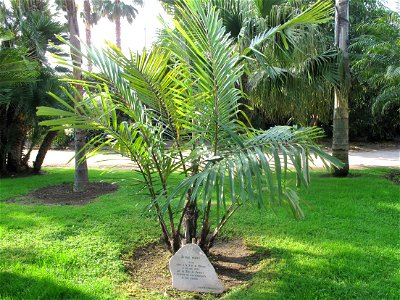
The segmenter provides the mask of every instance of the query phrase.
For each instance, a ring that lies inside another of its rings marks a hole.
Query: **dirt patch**
[[[114,192],[118,189],[118,185],[105,182],[90,182],[84,192],[73,192],[73,183],[68,183],[60,184],[38,189],[27,195],[7,200],[9,203],[32,204],[71,205],[82,205],[91,202],[98,197],[102,195]]]
[[[26,170],[25,170],[19,173],[8,172],[4,173],[0,173],[0,179],[5,178],[22,178],[37,175],[32,173],[34,172],[30,169]]]
[[[168,264],[171,254],[161,242],[150,244],[143,248],[137,250],[134,255],[127,257],[124,261],[127,271],[132,277],[132,282],[139,284],[141,289],[145,289],[149,291],[180,299],[203,299],[208,293],[184,292],[172,289],[171,284],[172,280]],[[261,261],[270,257],[270,253],[266,251],[252,251],[240,240],[225,241],[223,240],[215,243],[209,258],[225,288],[225,292],[237,286],[245,285],[259,269]],[[131,290],[132,296],[135,296],[135,291]]]

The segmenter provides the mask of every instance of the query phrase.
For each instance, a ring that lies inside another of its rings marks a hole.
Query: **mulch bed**
[[[171,285],[172,281],[171,275],[169,271],[169,261],[171,254],[161,242],[156,242],[137,250],[134,254],[128,257],[124,258],[124,263],[127,270],[131,277],[131,283],[138,283],[141,289],[145,289],[154,293],[176,298],[185,299],[203,299],[204,296],[208,298],[208,293],[184,292],[172,289]],[[245,285],[259,269],[261,261],[268,259],[270,255],[269,251],[252,251],[244,244],[242,240],[223,240],[217,241],[212,249],[209,258],[217,273],[220,280],[225,288],[225,293],[232,288]],[[138,296],[134,289],[129,291],[133,297]],[[217,295],[218,298],[223,295]]]
[[[38,189],[27,195],[7,200],[9,203],[32,204],[68,205],[83,205],[91,202],[98,197],[102,195],[114,192],[118,189],[118,185],[105,182],[90,182],[84,192],[73,192],[73,183],[66,183]]]

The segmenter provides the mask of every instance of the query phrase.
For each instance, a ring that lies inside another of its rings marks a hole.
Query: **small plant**
[[[246,118],[240,107],[240,99],[245,96],[239,88],[245,62],[263,41],[273,38],[277,33],[284,35],[284,29],[306,22],[316,22],[326,19],[326,13],[330,11],[330,4],[321,2],[288,22],[263,33],[242,53],[234,46],[231,38],[227,35],[215,7],[202,1],[191,0],[178,3],[174,29],[166,27],[164,31],[163,47],[154,47],[151,51],[125,57],[117,47],[111,46],[105,51],[87,49],[94,66],[100,70],[99,74],[87,74],[96,78],[97,83],[86,81],[70,82],[83,85],[86,92],[86,97],[74,100],[79,93],[63,90],[75,104],[70,105],[54,95],[64,106],[64,110],[42,107],[37,111],[39,115],[56,116],[60,118],[42,122],[56,130],[68,124],[72,128],[99,129],[103,133],[93,138],[85,146],[92,154],[104,147],[111,147],[137,164],[142,179],[141,184],[149,193],[151,201],[150,206],[156,213],[165,242],[169,250],[174,253],[184,244],[195,239],[201,248],[208,253],[220,231],[239,207],[246,203],[262,209],[272,205],[288,204],[297,218],[303,217],[296,193],[285,180],[290,165],[297,175],[297,183],[307,186],[309,182],[308,161],[313,154],[329,161],[335,161],[314,144],[314,140],[322,136],[321,130],[316,128],[275,127],[265,131],[248,128],[240,119]],[[176,182],[174,173],[182,174],[182,182]]]
[[[61,130],[56,137],[55,137],[53,142],[52,145],[55,149],[65,149],[72,145],[74,138],[74,134],[73,130],[69,129],[64,129],[66,130]]]

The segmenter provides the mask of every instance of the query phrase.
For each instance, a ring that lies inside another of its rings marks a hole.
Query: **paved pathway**
[[[354,169],[360,169],[368,167],[376,167],[380,166],[385,167],[400,167],[400,148],[392,147],[388,149],[375,149],[369,148],[360,150],[358,149],[349,151],[349,157],[350,167]],[[117,154],[102,154],[88,159],[88,166],[91,168],[99,168],[104,169],[108,168],[131,169],[135,166],[128,158],[124,158]],[[62,151],[50,150],[46,156],[43,167],[74,167],[74,162],[73,160],[69,162],[74,156],[74,152],[70,150]],[[323,166],[321,161],[316,161],[314,168],[322,168]],[[36,154],[34,150],[31,156],[31,160],[35,158]]]

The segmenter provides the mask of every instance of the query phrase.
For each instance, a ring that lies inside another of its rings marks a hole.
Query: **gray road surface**
[[[350,167],[354,169],[360,169],[368,167],[376,167],[380,166],[385,167],[400,167],[400,150],[394,147],[387,149],[374,149],[352,150],[349,151],[349,157]],[[91,168],[98,168],[105,169],[109,168],[126,169],[131,169],[136,166],[127,158],[122,157],[117,154],[102,154],[88,159],[88,166]],[[74,157],[74,152],[70,150],[60,151],[52,150],[47,153],[43,166],[44,167],[74,167],[74,160],[70,161]],[[323,165],[321,161],[316,161],[314,166],[310,166],[314,169],[323,168]],[[31,161],[35,158],[36,154],[34,150],[31,156]]]

